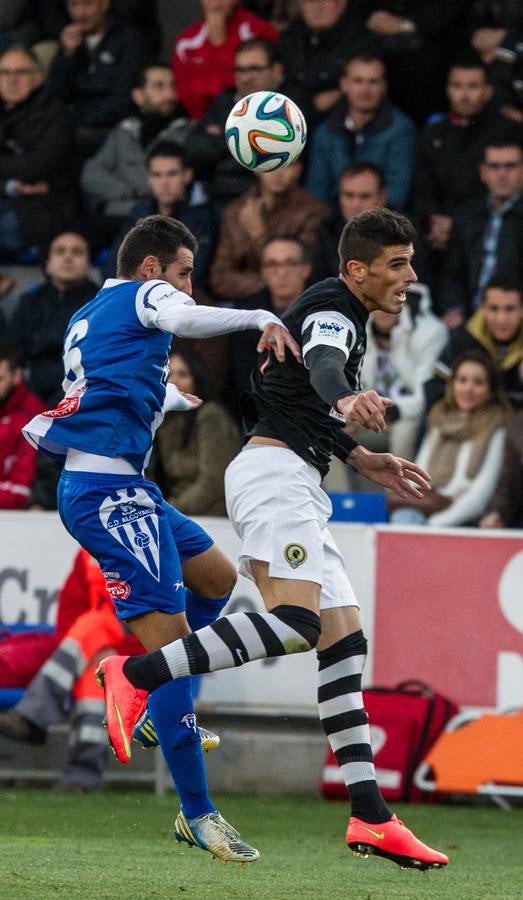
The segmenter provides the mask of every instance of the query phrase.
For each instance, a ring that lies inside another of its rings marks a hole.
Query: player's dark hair
[[[265,38],[259,37],[255,37],[241,43],[235,50],[235,58],[241,53],[247,50],[256,49],[262,49],[265,53],[268,65],[272,66],[276,63],[281,61],[281,54],[277,44]]]
[[[13,341],[4,339],[0,341],[0,361],[4,361],[8,363],[9,366],[12,370],[23,367],[23,355],[21,349],[17,343]]]
[[[374,163],[362,161],[362,162],[353,163],[347,166],[343,169],[338,177],[338,184],[344,178],[355,177],[364,173],[369,172],[375,176],[378,182],[378,186],[379,190],[383,190],[385,186],[384,179],[384,173],[382,168]]]
[[[148,167],[151,161],[151,160],[159,157],[166,158],[176,158],[180,160],[184,169],[187,164],[187,155],[184,149],[174,142],[166,140],[157,140],[150,148],[146,155],[146,163]]]
[[[521,281],[514,273],[508,273],[500,272],[494,274],[484,288],[482,296],[483,300],[485,299],[487,292],[491,289],[497,289],[509,292],[516,292],[520,295],[520,300],[523,300],[523,286]]]
[[[171,74],[172,70],[168,64],[159,62],[150,62],[139,69],[135,77],[134,83],[133,87],[140,89],[144,89],[147,79],[148,73],[153,69],[167,69]]]
[[[394,245],[407,245],[413,243],[416,238],[416,231],[411,222],[404,216],[387,208],[380,207],[369,210],[355,216],[346,223],[341,234],[338,246],[338,251],[340,263],[340,271],[345,274],[347,263],[351,260],[356,260],[368,265],[383,252],[386,247]]]
[[[191,231],[181,222],[168,216],[158,215],[152,215],[141,219],[129,231],[119,247],[117,258],[117,276],[124,278],[132,278],[146,256],[156,256],[163,272],[174,261],[180,248],[186,248],[195,254],[197,250],[197,241]]]

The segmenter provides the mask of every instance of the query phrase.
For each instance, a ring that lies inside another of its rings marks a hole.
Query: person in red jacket
[[[236,0],[201,0],[203,18],[192,24],[178,36],[173,51],[172,64],[179,101],[186,109],[192,119],[201,119],[206,112],[212,100],[222,91],[234,85],[234,52],[241,43],[256,37],[263,37],[277,43],[278,33],[270,22],[253,14]]]
[[[35,477],[36,451],[26,442],[20,430],[31,417],[43,411],[45,407],[39,397],[30,391],[24,381],[21,355],[15,343],[8,341],[0,341],[0,509],[22,509],[26,506],[32,483]]]

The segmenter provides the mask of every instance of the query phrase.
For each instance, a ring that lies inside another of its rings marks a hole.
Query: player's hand
[[[421,499],[426,491],[431,489],[431,479],[429,473],[414,463],[387,453],[374,453],[359,445],[349,455],[349,462],[364,476],[374,482],[390,489],[400,497],[406,499],[413,497]]]
[[[367,428],[375,432],[380,432],[386,429],[385,413],[387,408],[393,405],[393,400],[380,396],[374,389],[343,397],[336,402],[336,410],[349,422],[354,423],[361,427]]]
[[[257,352],[262,353],[268,348],[273,350],[279,362],[285,362],[286,347],[290,350],[298,362],[302,363],[302,358],[300,348],[288,330],[282,325],[272,322],[264,328],[257,346]]]

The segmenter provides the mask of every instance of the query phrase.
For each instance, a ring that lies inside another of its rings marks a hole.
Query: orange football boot
[[[105,689],[106,719],[109,741],[119,761],[125,764],[131,760],[131,741],[136,724],[146,709],[148,692],[134,687],[128,680],[123,672],[123,665],[130,656],[118,656],[114,655],[101,660],[96,671],[96,677],[99,684]]]
[[[376,824],[366,823],[355,817],[350,818],[347,829],[346,840],[349,847],[357,855],[365,857],[369,855],[379,855],[396,863],[403,868],[416,868],[422,871],[432,868],[440,868],[447,865],[449,861],[447,856],[433,849],[422,843],[394,814],[389,821]]]

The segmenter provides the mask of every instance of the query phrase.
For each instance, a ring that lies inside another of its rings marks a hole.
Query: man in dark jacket
[[[74,169],[72,120],[62,102],[48,96],[43,84],[43,75],[36,57],[24,47],[10,47],[0,57],[0,254],[5,260],[30,247],[44,248],[56,233],[66,225],[74,210],[72,183]]]
[[[52,409],[63,396],[61,386],[63,378],[62,348],[65,329],[73,313],[96,294],[98,286],[88,278],[90,265],[89,248],[85,239],[78,234],[65,232],[57,236],[51,243],[45,265],[46,281],[32,288],[22,296],[9,324],[9,334],[19,345],[28,374],[27,379],[29,388],[41,397],[47,409]]]
[[[447,94],[449,101],[449,112],[431,117],[422,133],[417,155],[413,189],[415,211],[426,233],[428,242],[433,249],[441,251],[446,248],[452,225],[452,217],[456,206],[476,197],[481,190],[479,170],[485,144],[502,123],[506,123],[492,99],[493,88],[488,80],[486,68],[479,57],[470,52],[460,56],[450,68],[447,81]]]
[[[87,3],[76,0],[67,0],[67,6],[71,22],[63,28],[60,34],[60,47],[51,65],[48,80],[49,90],[51,94],[72,105],[76,124],[76,133],[78,148],[82,158],[86,158],[94,152],[110,129],[130,111],[132,88],[136,74],[143,60],[143,51],[140,33],[131,26],[111,18],[109,14],[110,0],[91,0]]]
[[[480,304],[484,289],[494,273],[499,271],[519,273],[520,280],[523,274],[523,152],[516,136],[508,136],[487,142],[480,168],[481,179],[487,189],[485,193],[463,205],[456,213],[443,268],[440,295],[440,304],[446,324],[452,328],[463,322]]]
[[[198,242],[198,249],[193,276],[193,284],[196,288],[205,286],[216,235],[213,212],[202,184],[193,180],[193,169],[189,166],[185,151],[170,141],[160,140],[151,147],[147,157],[147,180],[149,191],[143,199],[137,202],[114,242],[104,269],[104,277],[113,277],[116,270],[116,261],[117,251],[124,235],[140,218],[150,215],[158,214],[170,216],[181,221],[191,230]]]
[[[290,95],[302,109],[310,129],[314,128],[330,111],[341,96],[339,81],[348,58],[357,51],[376,43],[364,23],[368,2],[363,0],[336,0],[321,3],[299,0],[297,19],[281,34],[281,50],[286,81],[289,85]]]

